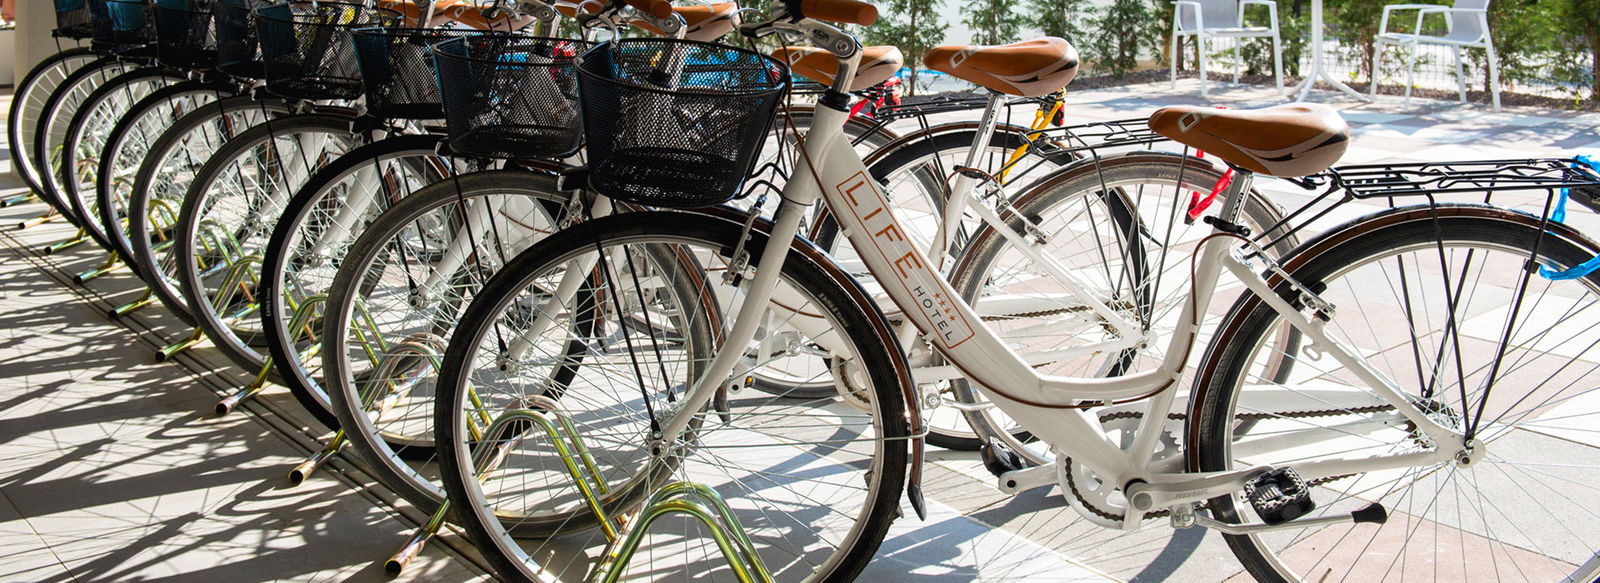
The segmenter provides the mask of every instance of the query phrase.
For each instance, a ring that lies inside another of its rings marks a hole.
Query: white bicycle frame
[[[1223,268],[1234,275],[1253,293],[1303,333],[1310,343],[1356,374],[1372,392],[1439,445],[1437,450],[1397,455],[1315,461],[1291,466],[1306,480],[1351,473],[1434,464],[1453,459],[1467,447],[1464,436],[1433,421],[1355,351],[1323,333],[1323,325],[1278,296],[1257,272],[1223,243],[1233,236],[1210,236],[1198,251],[1193,292],[1187,299],[1163,360],[1158,369],[1112,378],[1065,377],[1042,374],[1004,343],[941,276],[922,249],[907,239],[888,202],[841,131],[847,111],[819,106],[808,136],[801,143],[801,170],[785,185],[772,232],[773,241],[793,239],[807,208],[820,198],[826,200],[862,260],[893,301],[926,339],[1005,413],[1052,448],[1121,486],[1130,503],[1123,528],[1137,528],[1145,512],[1238,492],[1261,468],[1203,473],[1162,471],[1151,466],[1154,452],[1199,327],[1200,306],[1208,305]],[[685,432],[692,419],[725,383],[764,319],[789,245],[767,245],[737,317],[724,345],[673,417],[663,427],[662,438],[669,442]],[[1111,442],[1096,418],[1079,408],[1084,403],[1101,403],[1150,397],[1130,452]],[[1137,338],[1141,328],[1095,298],[1078,278],[1046,257],[1036,256],[1036,263],[1126,338]],[[856,48],[843,55],[833,91],[849,86],[860,60],[859,44],[827,24],[808,20],[778,25],[816,40],[848,39]],[[1248,173],[1240,173],[1227,191],[1223,218],[1235,213],[1251,181]],[[960,200],[954,201],[983,215],[993,210]],[[817,43],[824,47],[842,47],[841,43]],[[1002,229],[1009,239],[1021,236]],[[1031,247],[1015,238],[1019,248]]]

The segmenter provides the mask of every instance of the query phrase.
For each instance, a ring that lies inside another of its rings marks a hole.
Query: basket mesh
[[[451,146],[457,152],[480,156],[515,159],[568,156],[583,144],[577,102],[577,81],[573,67],[575,56],[590,47],[581,41],[497,35],[482,35],[454,39],[435,46],[434,52]]]
[[[97,26],[96,41],[107,43],[114,52],[120,55],[131,57],[154,57],[156,51],[155,44],[156,38],[155,21],[150,2],[146,0],[105,0],[105,8],[107,15],[106,26]]]
[[[182,69],[210,69],[216,65],[217,43],[212,23],[211,0],[156,0],[155,13],[157,36],[157,60],[165,65]]]
[[[455,38],[488,34],[482,31],[462,29],[368,28],[354,31],[354,39],[368,112],[378,117],[413,119],[444,119],[439,88],[430,46]]]
[[[311,100],[352,99],[361,95],[362,87],[351,31],[359,28],[396,25],[400,16],[394,11],[333,2],[317,2],[311,5],[275,5],[256,9],[257,25],[269,92],[286,98]]]
[[[721,45],[664,39],[630,39],[599,45],[580,59],[583,116],[591,171],[590,183],[597,191],[619,200],[658,207],[692,208],[720,203],[737,196],[771,127],[775,111],[788,86],[789,72],[779,61],[748,51]]]
[[[264,69],[255,22],[254,9],[272,4],[267,0],[216,0],[212,7],[217,45],[216,69],[226,74],[241,78],[260,79],[265,77]]]
[[[93,37],[92,15],[88,0],[55,0],[56,22],[55,34],[62,37],[77,39],[85,39]]]

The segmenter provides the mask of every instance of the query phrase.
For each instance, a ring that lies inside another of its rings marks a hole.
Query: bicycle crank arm
[[[1305,528],[1346,523],[1365,523],[1382,524],[1387,521],[1388,513],[1380,503],[1373,503],[1352,513],[1315,518],[1292,520],[1275,524],[1268,524],[1263,522],[1240,524],[1227,523],[1204,515],[1192,514],[1185,521],[1176,513],[1172,517],[1173,528],[1186,528],[1197,526],[1218,531],[1224,534],[1233,535],[1253,534],[1277,530]]]

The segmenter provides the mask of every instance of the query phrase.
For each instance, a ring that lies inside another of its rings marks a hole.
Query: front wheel
[[[1436,422],[1479,443],[1478,459],[1384,471],[1304,476],[1317,506],[1309,518],[1349,512],[1379,502],[1391,513],[1385,524],[1339,524],[1227,537],[1228,545],[1258,581],[1521,580],[1594,580],[1600,567],[1600,515],[1593,503],[1600,488],[1600,390],[1600,276],[1550,280],[1526,267],[1571,268],[1600,254],[1595,243],[1557,223],[1543,230],[1537,217],[1489,207],[1461,205],[1394,209],[1335,229],[1299,248],[1284,264],[1290,275],[1334,306],[1325,332],[1358,354]],[[1198,471],[1216,471],[1264,465],[1296,465],[1325,458],[1358,459],[1460,447],[1459,443],[1433,443],[1330,355],[1303,337],[1284,345],[1288,326],[1280,315],[1248,294],[1236,303],[1203,361],[1188,434],[1197,437]],[[1240,494],[1209,500],[1210,514],[1233,524],[1261,520]]]
[[[723,573],[727,566],[708,532],[675,514],[635,526],[646,498],[674,483],[698,484],[713,490],[726,503],[774,580],[849,580],[867,565],[894,518],[905,475],[909,434],[903,398],[909,378],[887,324],[858,285],[810,245],[798,245],[783,268],[765,327],[771,334],[792,328],[831,350],[839,382],[853,386],[854,398],[784,398],[747,390],[729,390],[700,412],[684,434],[653,455],[651,433],[679,408],[731,327],[750,278],[723,279],[740,242],[741,223],[692,213],[635,213],[586,222],[553,236],[516,257],[485,286],[452,338],[442,369],[436,422],[446,488],[477,545],[509,581],[582,580],[609,543],[599,515],[622,527],[647,529],[628,577],[651,578],[644,566],[649,557],[671,558],[687,578]],[[511,413],[535,413],[554,423],[548,431],[531,422],[503,424],[504,431],[478,438],[486,424]],[[516,540],[495,516],[518,515],[539,531],[540,540]],[[594,495],[582,495],[560,451],[588,452],[578,470]],[[730,376],[738,379],[769,363],[745,361]],[[754,235],[746,248],[757,262],[767,239]],[[682,341],[664,342],[649,327],[679,331]],[[498,462],[485,467],[474,462],[489,457]]]

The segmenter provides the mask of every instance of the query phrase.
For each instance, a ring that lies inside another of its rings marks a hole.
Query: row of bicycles
[[[1157,522],[1221,532],[1247,574],[1261,581],[1464,579],[1594,581],[1600,576],[1600,439],[1599,243],[1563,222],[1569,207],[1600,208],[1600,168],[1583,158],[1335,166],[1350,140],[1348,125],[1330,108],[1295,104],[1251,111],[1171,106],[1142,119],[1075,124],[1064,93],[1080,62],[1064,39],[932,49],[922,65],[985,89],[979,97],[898,98],[899,50],[862,46],[848,30],[874,22],[877,9],[856,0],[783,0],[757,12],[731,3],[481,1],[55,0],[58,39],[90,41],[44,61],[17,86],[7,126],[12,157],[32,193],[50,212],[25,224],[69,220],[80,234],[45,251],[92,243],[109,253],[105,265],[77,277],[84,283],[123,265],[149,289],[112,318],[157,304],[196,329],[157,358],[208,342],[256,379],[217,405],[223,414],[271,384],[283,385],[334,437],[290,476],[297,483],[334,455],[346,455],[432,518],[387,564],[397,573],[446,522],[460,525],[504,580],[850,580],[887,567],[872,561],[894,520],[925,513],[924,447],[976,450],[1004,493],[1053,488],[1089,523],[1126,532]],[[1255,188],[1258,176],[1306,189],[1291,207]]]

